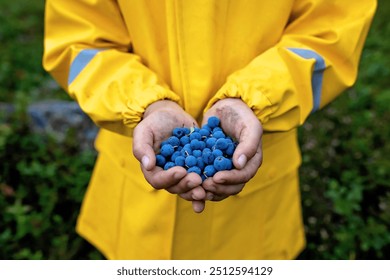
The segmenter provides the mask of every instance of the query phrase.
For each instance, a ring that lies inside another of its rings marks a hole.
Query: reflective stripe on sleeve
[[[318,54],[312,50],[296,48],[288,48],[289,50],[305,59],[312,59],[314,58],[316,62],[315,61],[314,71],[312,75],[312,79],[311,81],[312,85],[313,101],[313,107],[312,112],[314,112],[318,110],[320,106],[321,97],[322,89],[323,73],[326,67],[324,59]]]
[[[98,52],[102,51],[102,49],[85,49],[80,52],[73,61],[70,67],[69,75],[68,80],[68,85],[70,85],[74,80],[87,65],[93,58]]]

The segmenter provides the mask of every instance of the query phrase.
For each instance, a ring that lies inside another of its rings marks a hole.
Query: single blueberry
[[[173,131],[173,135],[177,137],[178,138],[180,138],[184,136],[185,135],[185,131],[184,128],[174,128]]]
[[[226,147],[225,153],[226,155],[231,157],[234,153],[236,147],[235,146],[233,143],[229,143],[227,149]]]
[[[217,140],[216,138],[212,137],[211,137],[207,139],[206,142],[206,147],[211,149],[212,148],[213,148]]]
[[[201,157],[197,157],[197,166],[202,170],[204,169],[205,165],[205,164],[202,157],[200,156]]]
[[[200,150],[193,150],[192,155],[196,157],[201,157],[202,155],[202,151]]]
[[[226,137],[224,133],[222,132],[224,131],[215,131],[217,132],[213,133],[213,137],[218,139],[219,138],[225,138]]]
[[[190,146],[192,150],[199,150],[201,147],[201,143],[202,141],[197,140],[199,139],[193,139],[192,141],[191,139]]]
[[[185,165],[185,157],[183,156],[179,156],[175,158],[175,164],[176,166],[180,166],[184,167]]]
[[[180,151],[183,156],[187,156],[192,155],[192,149],[190,145],[191,144],[186,144],[182,149],[181,151]]]
[[[233,168],[233,164],[232,159],[230,159],[226,158],[226,163],[227,167],[226,165],[226,170],[231,170]]]
[[[175,146],[179,146],[180,145],[180,141],[178,137],[174,136],[172,136],[168,138],[167,141],[170,144],[175,147]]]
[[[161,147],[160,152],[164,157],[168,157],[172,155],[174,152],[174,148],[173,146],[169,144],[166,144]]]
[[[197,158],[192,155],[190,155],[186,157],[185,161],[185,165],[190,168],[191,167],[196,166],[197,164]]]
[[[216,157],[223,156],[223,152],[222,151],[218,149],[214,149],[212,152],[212,154]]]
[[[203,174],[207,177],[211,177],[215,175],[216,171],[216,170],[213,165],[207,165],[204,169],[204,170]]]
[[[209,116],[207,123],[210,128],[214,128],[218,126],[219,126],[220,122],[220,119],[219,118],[215,116],[211,116],[210,118]]]
[[[210,134],[212,132],[212,128],[211,128],[206,124],[205,123],[202,127],[202,129],[204,129],[208,131]]]
[[[202,137],[200,133],[198,132],[192,132],[190,135],[190,140],[195,140],[193,139],[201,140]]]
[[[210,135],[210,131],[204,128],[201,128],[199,131],[200,134],[203,139],[208,137]]]
[[[187,171],[189,173],[193,173],[191,172],[196,173],[198,173],[196,174],[201,175],[201,171],[199,167],[195,166],[190,167]]]
[[[175,163],[171,162],[167,162],[164,166],[164,170],[167,170],[175,166]]]
[[[199,141],[199,149],[202,150],[206,148],[206,143],[203,141]]]
[[[160,154],[157,154],[156,157],[156,165],[163,168],[166,162],[166,160],[164,156]]]
[[[215,158],[214,163],[214,168],[218,171],[228,170],[227,169],[229,164],[227,159],[226,158],[222,156],[219,156]]]
[[[181,137],[180,140],[181,145],[183,146],[189,143],[190,143],[190,137],[185,135],[186,136]]]
[[[228,143],[227,139],[223,138],[219,138],[219,140],[218,138],[215,144],[215,148],[218,149],[222,150],[226,150],[228,146]]]

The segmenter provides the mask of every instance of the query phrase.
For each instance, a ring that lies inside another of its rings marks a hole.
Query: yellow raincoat
[[[44,66],[101,129],[95,145],[100,154],[83,203],[76,230],[111,259],[290,259],[296,257],[305,246],[297,171],[300,164],[300,152],[297,144],[296,129],[310,114],[326,105],[356,80],[360,55],[376,6],[376,1],[284,0],[277,1],[239,0],[46,0]],[[141,120],[146,107],[157,100],[166,99],[175,101],[200,122],[204,111],[217,101],[227,97],[240,98],[252,109],[263,125],[263,163],[256,175],[239,194],[220,202],[207,202],[205,211],[199,215],[192,212],[191,203],[167,192],[154,190],[144,179],[138,162],[132,154],[132,131]]]

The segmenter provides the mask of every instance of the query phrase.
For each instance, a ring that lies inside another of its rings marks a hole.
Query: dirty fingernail
[[[141,161],[144,168],[147,168],[149,164],[150,160],[148,156],[144,155],[146,156],[143,156]]]
[[[239,156],[238,160],[238,164],[240,168],[242,168],[246,165],[247,159],[245,155],[243,154]]]

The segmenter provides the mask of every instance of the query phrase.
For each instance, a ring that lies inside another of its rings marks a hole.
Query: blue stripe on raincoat
[[[323,73],[326,67],[324,59],[318,54],[312,50],[296,48],[288,48],[289,50],[305,59],[312,59],[314,58],[316,60],[313,74],[311,84],[312,82],[313,103],[313,107],[312,112],[314,112],[318,110],[320,106],[321,97],[322,89]]]
[[[72,63],[70,68],[68,80],[68,85],[70,85],[74,80],[87,65],[94,57],[97,53],[101,51],[101,49],[85,49],[80,52],[76,57]]]

